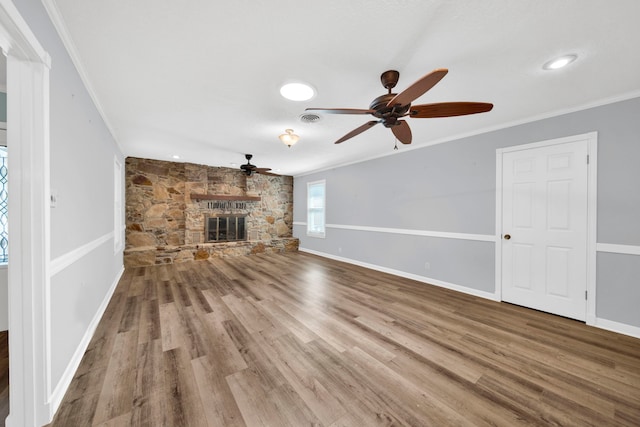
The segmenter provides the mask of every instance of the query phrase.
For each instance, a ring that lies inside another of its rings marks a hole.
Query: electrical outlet
[[[430,270],[430,264],[429,262],[425,262],[425,270]]]
[[[338,250],[339,253],[342,253],[342,247],[339,247]]]

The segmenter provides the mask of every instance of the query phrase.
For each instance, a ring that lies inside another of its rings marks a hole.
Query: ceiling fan
[[[380,77],[383,86],[387,89],[388,93],[375,98],[367,109],[333,108],[307,108],[306,111],[322,111],[333,114],[352,114],[361,115],[370,114],[377,118],[351,131],[335,142],[337,145],[369,129],[378,123],[382,123],[385,127],[390,128],[397,139],[404,144],[409,144],[413,141],[410,127],[404,118],[433,118],[457,116],[488,112],[493,108],[493,104],[477,102],[445,102],[417,105],[411,106],[412,102],[436,85],[449,71],[444,68],[435,70],[419,79],[406,89],[398,94],[392,93],[392,89],[396,86],[399,79],[399,72],[394,70],[385,71]]]
[[[252,154],[245,154],[245,157],[248,163],[240,165],[240,169],[248,176],[250,176],[256,173],[264,175],[274,176],[278,176],[280,175],[268,172],[272,169],[268,168],[259,168],[249,162],[253,156]]]

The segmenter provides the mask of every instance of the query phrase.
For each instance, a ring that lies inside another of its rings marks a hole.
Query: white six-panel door
[[[502,256],[501,264],[502,300],[579,320],[586,318],[588,195],[588,141],[576,141],[502,153],[502,232],[500,241]]]

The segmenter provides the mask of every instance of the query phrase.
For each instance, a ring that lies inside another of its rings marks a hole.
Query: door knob
[[[505,234],[504,237],[505,240],[508,240],[512,237],[508,234]]]

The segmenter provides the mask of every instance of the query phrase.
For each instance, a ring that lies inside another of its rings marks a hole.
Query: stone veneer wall
[[[298,240],[292,237],[293,209],[293,178],[288,176],[247,175],[236,169],[128,157],[126,161],[126,244],[124,259],[126,267],[178,262],[189,260],[244,255],[253,253],[295,251],[298,247]],[[247,241],[236,242],[204,243],[205,216],[222,214],[247,214]],[[236,201],[192,200],[191,194],[250,196],[260,196],[260,201]]]

